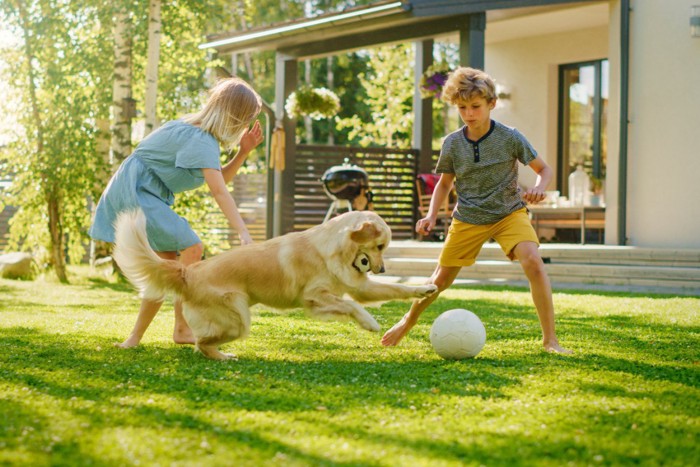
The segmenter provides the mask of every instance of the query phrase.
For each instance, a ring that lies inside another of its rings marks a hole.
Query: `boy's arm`
[[[437,219],[437,216],[440,210],[445,203],[454,185],[455,174],[447,173],[442,173],[434,190],[431,200],[428,215],[432,219]]]
[[[524,201],[533,204],[537,203],[545,199],[546,196],[545,191],[553,176],[553,171],[545,161],[542,158],[538,157],[529,162],[528,166],[534,170],[537,175],[536,182],[534,186],[526,191],[523,196]]]
[[[416,232],[422,235],[427,235],[431,232],[437,221],[437,217],[440,211],[441,207],[445,204],[454,184],[455,174],[447,173],[442,173],[438,182],[432,194],[428,213],[426,217],[418,221],[416,225]]]

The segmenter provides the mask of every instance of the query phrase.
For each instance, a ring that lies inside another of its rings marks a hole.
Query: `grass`
[[[76,269],[70,286],[42,279],[32,282],[0,280],[0,465],[130,465],[283,466],[632,465],[696,465],[700,455],[700,298],[567,291],[555,294],[560,341],[576,353],[572,356],[549,355],[540,349],[538,322],[527,290],[505,288],[456,288],[446,291],[398,348],[381,348],[378,335],[367,333],[351,323],[316,322],[297,310],[288,314],[256,306],[250,338],[223,346],[239,356],[238,361],[214,362],[172,343],[172,307],[166,303],[138,349],[118,350],[112,344],[126,337],[134,322],[138,300],[127,284],[90,276],[85,269]],[[458,306],[478,313],[487,328],[487,344],[477,358],[466,361],[443,361],[431,350],[428,337],[431,321],[441,312]],[[392,302],[371,310],[386,331],[406,310],[407,303]]]

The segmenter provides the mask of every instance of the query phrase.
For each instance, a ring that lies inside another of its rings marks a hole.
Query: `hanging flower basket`
[[[327,88],[314,88],[305,86],[290,94],[285,103],[285,109],[288,115],[292,118],[296,118],[300,116],[308,116],[314,120],[318,120],[335,116],[338,112],[340,108],[340,101],[337,95]]]
[[[448,64],[444,62],[434,63],[422,74],[420,82],[420,90],[422,98],[440,98],[443,87],[447,80],[450,70]]]

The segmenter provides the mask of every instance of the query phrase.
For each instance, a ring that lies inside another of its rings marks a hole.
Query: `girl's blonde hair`
[[[192,124],[213,135],[222,145],[227,150],[232,150],[239,142],[242,135],[262,110],[262,101],[259,95],[243,80],[234,77],[220,80],[210,91],[208,101],[200,111],[183,117],[183,121]]]
[[[452,105],[457,105],[461,102],[466,102],[476,97],[482,97],[489,103],[493,101],[497,98],[495,83],[492,77],[482,70],[466,67],[460,67],[450,73],[442,91],[442,97],[444,101]]]

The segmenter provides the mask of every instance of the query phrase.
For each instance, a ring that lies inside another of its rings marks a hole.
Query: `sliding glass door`
[[[557,189],[565,196],[569,195],[568,178],[578,165],[582,165],[592,181],[595,191],[599,191],[603,185],[607,157],[606,130],[608,99],[609,68],[607,59],[563,65],[559,69],[559,124]]]

